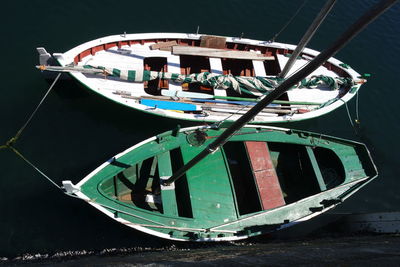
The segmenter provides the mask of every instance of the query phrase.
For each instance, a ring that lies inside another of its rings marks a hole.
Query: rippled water
[[[36,46],[44,46],[51,52],[63,52],[83,42],[102,36],[121,33],[154,32],[195,32],[199,25],[201,33],[235,36],[242,34],[251,39],[268,40],[285,24],[300,5],[301,1],[264,1],[260,0],[242,1],[215,1],[205,0],[200,2],[178,1],[168,2],[155,0],[150,4],[133,1],[86,1],[33,0],[29,1],[8,1],[0,8],[2,65],[2,93],[0,111],[0,143],[5,143],[23,124],[49,86],[34,67],[37,62]],[[378,178],[335,211],[348,212],[397,210],[400,203],[398,191],[399,163],[399,146],[397,136],[400,129],[397,97],[400,91],[397,81],[399,75],[400,47],[400,5],[398,4],[371,25],[335,56],[360,72],[373,74],[367,84],[363,86],[359,96],[359,116],[361,123],[357,136],[351,126],[345,107],[322,118],[284,126],[305,129],[366,142],[372,153],[380,173]],[[68,250],[99,250],[112,247],[162,247],[170,243],[131,230],[107,218],[81,201],[66,197],[14,154],[8,151],[0,151],[0,160],[2,168],[0,183],[0,256],[11,257],[25,253],[51,253]],[[75,182],[113,155],[146,138],[174,127],[177,122],[137,113],[90,94],[73,84],[56,87],[50,95],[18,142],[17,147],[24,155],[58,183],[65,179],[70,179]],[[308,47],[321,51],[355,19],[375,1],[339,1]],[[296,43],[322,5],[322,1],[310,0],[294,21],[276,40],[281,42]],[[355,112],[355,99],[348,105],[353,117]]]

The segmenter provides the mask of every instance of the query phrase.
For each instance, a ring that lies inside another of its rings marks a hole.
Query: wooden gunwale
[[[173,38],[161,38],[159,39],[147,39],[135,40],[119,41],[111,42],[89,48],[81,52],[74,57],[74,63],[77,64],[85,57],[89,55],[93,56],[98,52],[109,49],[115,47],[121,48],[123,46],[127,45],[131,46],[136,44],[155,43],[170,41],[177,41],[178,45],[191,46],[195,47],[200,45],[200,40],[191,39]],[[267,47],[269,46],[250,44],[242,44],[231,42],[226,42],[225,50],[240,51],[260,51],[262,55],[267,56],[273,56],[279,54],[283,55],[288,54],[294,51],[285,48]],[[331,63],[328,60],[323,66],[332,71],[338,74],[338,76],[345,77],[351,77],[344,69]],[[307,53],[302,53],[301,56],[306,56],[312,59],[314,56]]]

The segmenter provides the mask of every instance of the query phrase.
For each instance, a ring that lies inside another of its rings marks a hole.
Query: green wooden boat
[[[360,143],[309,132],[271,127],[246,125],[232,136],[229,141],[185,173],[183,177],[168,185],[163,182],[217,138],[225,129],[206,126],[179,129],[158,135],[144,141],[117,155],[103,164],[75,185],[68,181],[62,182],[66,191],[84,200],[113,219],[132,228],[163,238],[186,241],[225,241],[242,239],[281,229],[309,219],[335,207],[377,176],[377,171],[366,147]]]

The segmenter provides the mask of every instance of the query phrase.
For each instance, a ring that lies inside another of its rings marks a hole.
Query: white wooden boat
[[[204,122],[212,122],[237,119],[268,92],[278,85],[281,80],[277,78],[296,46],[287,44],[231,37],[212,36],[199,34],[165,33],[145,33],[116,35],[100,38],[80,45],[64,53],[52,54],[61,67],[40,66],[42,70],[66,71],[80,83],[89,89],[111,100],[134,109],[161,116],[177,119]],[[251,123],[272,123],[305,120],[326,114],[341,106],[352,98],[366,80],[358,73],[346,64],[334,58],[330,58],[303,81],[308,84],[303,88],[296,87],[290,90],[254,118]],[[320,52],[306,47],[295,62],[288,75],[297,72]],[[51,56],[42,48],[38,48],[42,61]]]

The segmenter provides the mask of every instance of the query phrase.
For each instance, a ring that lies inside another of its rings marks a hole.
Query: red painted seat
[[[271,209],[285,205],[285,202],[277,175],[271,159],[267,143],[263,142],[253,141],[246,141],[245,144],[246,148],[253,174],[255,179],[261,202],[263,210]]]

